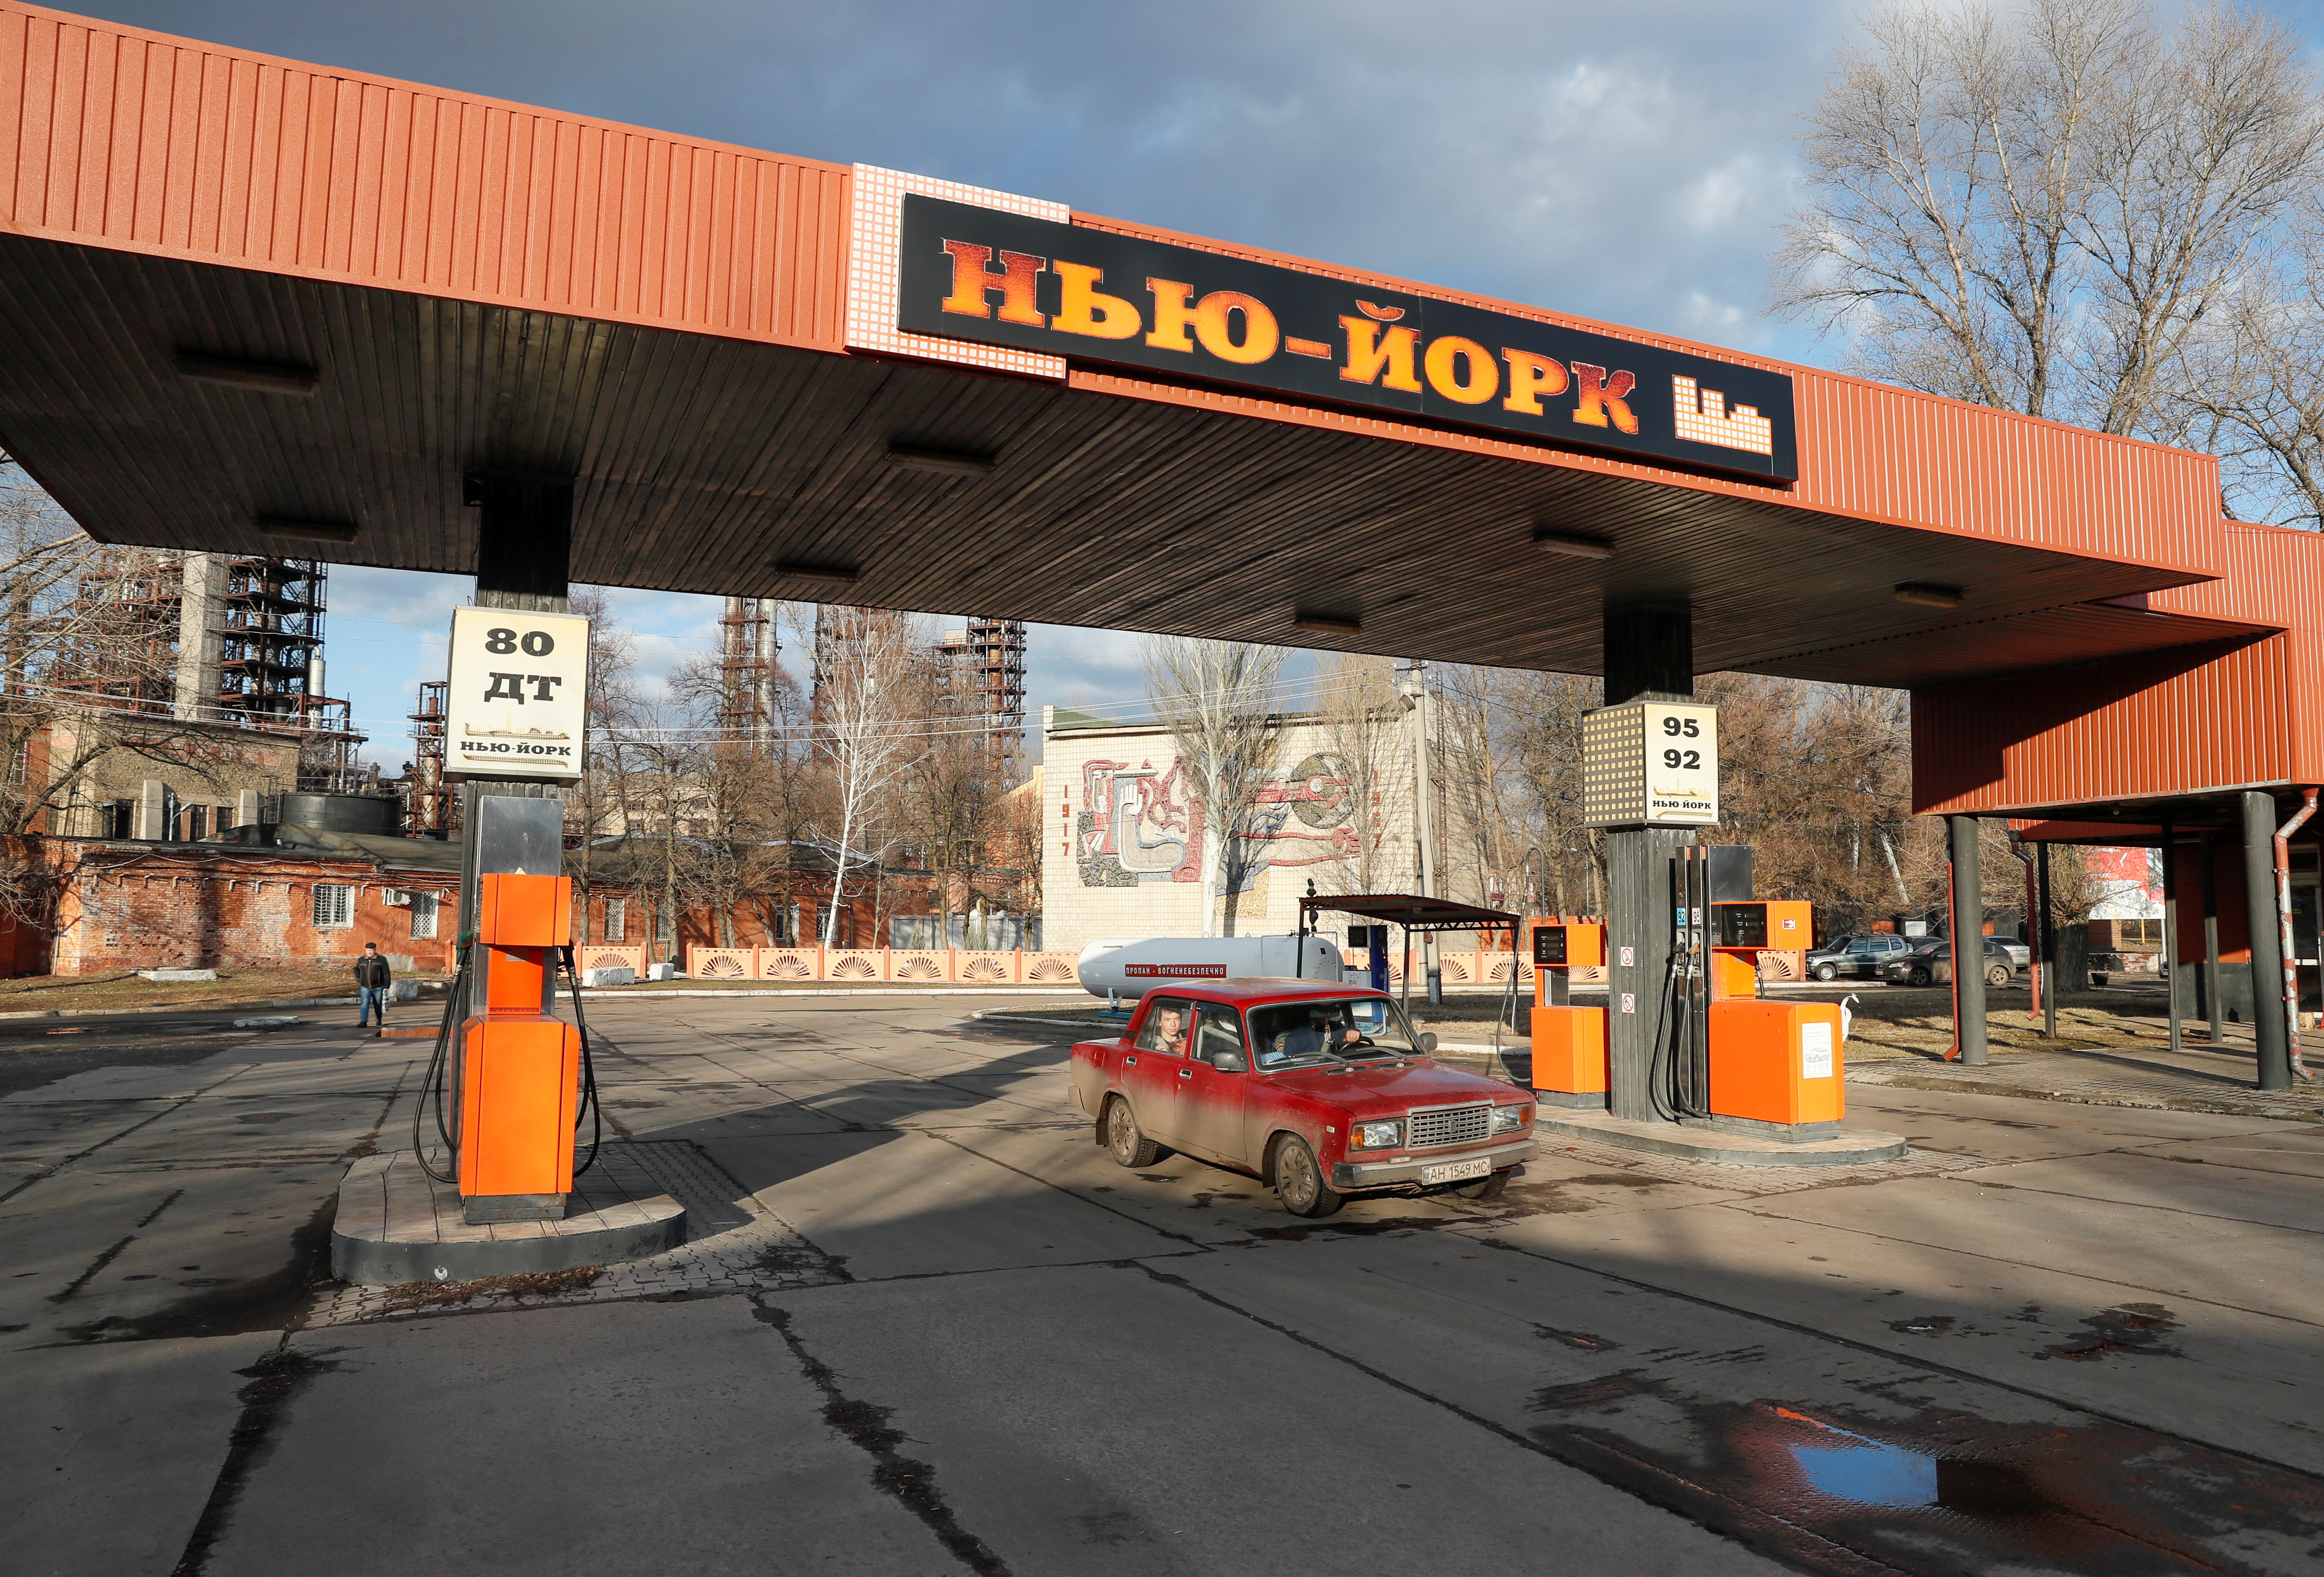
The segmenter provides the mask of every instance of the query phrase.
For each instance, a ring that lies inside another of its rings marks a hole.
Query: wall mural
[[[1074,846],[1082,886],[1128,887],[1148,882],[1200,882],[1205,825],[1204,808],[1186,779],[1182,758],[1173,757],[1166,772],[1152,764],[1093,759],[1083,766],[1084,807],[1074,819]],[[1347,768],[1337,757],[1321,752],[1305,756],[1288,774],[1267,780],[1253,797],[1254,811],[1243,840],[1247,856],[1228,872],[1231,891],[1250,892],[1272,867],[1315,865],[1344,858],[1359,850]]]

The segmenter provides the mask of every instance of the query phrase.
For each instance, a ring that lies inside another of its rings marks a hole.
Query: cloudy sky
[[[160,31],[793,154],[884,165],[1803,361],[1835,361],[1840,349],[1764,316],[1765,258],[1790,198],[1791,139],[1854,23],[1852,4],[1535,0],[1114,0],[1110,4],[812,0],[130,0],[70,8]],[[439,635],[466,580],[350,568],[333,576],[330,681],[373,725],[375,756],[396,767],[412,685],[442,671]],[[1131,636],[1048,627],[1035,632],[1028,704],[1128,704],[1139,695]],[[717,608],[703,599],[632,593],[616,604],[655,669],[706,645]],[[2270,7],[2324,42],[2324,0]]]

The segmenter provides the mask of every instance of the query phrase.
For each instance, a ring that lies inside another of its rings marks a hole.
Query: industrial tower
[[[178,719],[302,735],[298,788],[310,792],[352,791],[356,786],[355,752],[367,737],[354,730],[347,701],[327,696],[323,653],[327,573],[316,560],[109,547],[78,578],[75,596],[61,615],[65,627],[54,686],[139,712],[168,713]]]

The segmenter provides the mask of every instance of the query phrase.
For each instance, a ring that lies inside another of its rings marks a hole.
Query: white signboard
[[[1801,1026],[1802,1080],[1834,1077],[1833,1026],[1828,1022],[1807,1022]]]
[[[1582,720],[1583,817],[1586,825],[1606,827],[1713,825],[1719,821],[1717,709],[1707,704],[1639,700],[1589,712]]]
[[[495,778],[576,779],[581,775],[588,646],[588,620],[576,615],[466,607],[455,610],[451,633],[445,765],[448,774]]]
[[[1646,820],[1649,825],[1711,825],[1719,822],[1717,709],[1706,705],[1647,703],[1643,705],[1646,736]]]

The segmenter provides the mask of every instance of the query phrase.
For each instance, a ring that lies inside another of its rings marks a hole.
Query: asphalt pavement
[[[0,1570],[14,1573],[572,1572],[1145,1573],[1546,1571],[1582,1573],[2313,1571],[2324,1548],[2323,1295],[2324,1125],[1898,1088],[1852,1087],[1851,1118],[1913,1139],[1914,1157],[1838,1179],[1746,1173],[1577,1148],[1547,1153],[1494,1204],[1440,1197],[1361,1201],[1322,1223],[1288,1217],[1257,1181],[1174,1156],[1135,1174],[1114,1167],[1070,1102],[1056,1031],[977,1025],[985,1001],[917,999],[593,1002],[611,1140],[678,1157],[733,1203],[671,1263],[551,1284],[355,1294],[327,1280],[329,1202],[349,1156],[406,1145],[426,1042],[378,1040],[318,1019],[266,1032],[202,1020],[0,1047]]]

